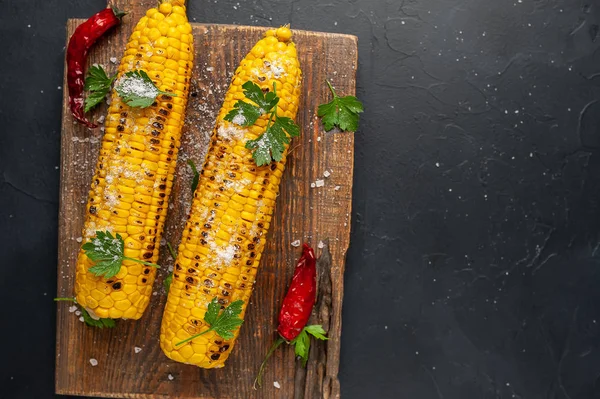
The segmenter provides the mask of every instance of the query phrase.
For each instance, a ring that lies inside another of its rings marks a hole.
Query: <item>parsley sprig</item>
[[[152,80],[144,70],[135,70],[134,71],[126,72],[116,87],[116,91],[126,104],[132,107],[146,108],[152,105],[159,94],[176,97],[177,95],[174,93],[162,91],[158,89]]]
[[[207,311],[204,316],[204,320],[210,327],[210,328],[200,333],[194,335],[180,342],[176,343],[176,346],[181,345],[207,333],[211,331],[215,331],[220,336],[224,339],[232,339],[234,336],[233,332],[243,323],[242,319],[238,317],[242,310],[243,302],[242,300],[237,300],[228,305],[222,312],[220,312],[221,306],[218,302],[217,296],[209,303]]]
[[[92,318],[88,311],[82,306],[78,306],[79,309],[86,325],[93,327],[104,328],[104,327],[109,328],[114,328],[116,324],[114,320],[109,318],[102,318],[96,319]],[[75,298],[65,297],[61,297],[57,298],[54,298],[54,301],[64,301],[73,302],[78,305]]]
[[[88,69],[84,88],[88,93],[85,99],[85,103],[84,112],[87,112],[94,107],[102,102],[110,91],[112,83],[113,83],[117,75],[115,74],[111,77],[109,77],[101,65],[95,64]]]
[[[118,233],[114,236],[108,231],[96,231],[96,236],[90,241],[84,244],[82,248],[89,259],[95,262],[94,266],[89,268],[90,272],[97,276],[103,276],[107,279],[117,275],[120,271],[123,260],[127,260],[158,268],[161,267],[156,264],[125,256],[124,253],[124,240]]]
[[[258,138],[247,141],[245,147],[252,150],[253,158],[258,166],[268,165],[272,160],[280,161],[287,145],[290,141],[288,136],[293,137],[299,136],[300,132],[299,126],[290,118],[277,115],[277,105],[279,101],[276,90],[276,83],[274,82],[272,92],[263,93],[262,88],[251,81],[247,81],[242,86],[245,97],[253,103],[242,100],[238,100],[234,105],[234,108],[223,119],[243,127],[252,126],[263,115],[267,115],[268,119],[266,129]]]
[[[329,81],[325,80],[328,86],[333,95],[332,101],[328,103],[319,105],[317,115],[322,118],[322,122],[326,131],[332,130],[334,126],[338,126],[342,131],[355,132],[358,128],[359,114],[364,111],[362,103],[354,96],[339,97],[336,93]]]

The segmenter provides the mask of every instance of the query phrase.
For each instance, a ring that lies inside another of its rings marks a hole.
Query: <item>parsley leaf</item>
[[[176,94],[159,90],[145,71],[141,70],[133,70],[135,71],[126,72],[117,85],[116,90],[126,104],[132,107],[146,108],[153,104],[157,96],[160,94],[176,97]]]
[[[177,343],[176,346],[183,344],[192,340],[211,331],[215,331],[220,336],[224,339],[232,339],[234,336],[233,331],[243,323],[242,319],[237,316],[242,312],[243,300],[237,300],[228,305],[222,312],[220,312],[221,306],[218,302],[217,296],[208,304],[208,307],[203,320],[210,326],[210,328],[202,332]]]
[[[173,277],[173,273],[172,272],[168,274],[168,275],[163,282],[164,287],[166,292],[168,293],[169,292]]]
[[[243,300],[238,300],[233,302],[225,308],[223,312],[219,315],[221,305],[218,303],[217,298],[213,298],[208,307],[208,311],[205,315],[205,319],[217,333],[220,336],[225,339],[232,339],[234,336],[233,331],[243,323],[243,320],[237,316],[242,312]]]
[[[320,340],[325,340],[329,339],[325,336],[326,332],[321,325],[310,325],[305,327],[295,339],[291,341],[292,346],[294,344],[295,354],[303,359],[303,366],[305,366],[308,360],[310,345],[310,338],[309,334]]]
[[[294,344],[295,355],[301,357],[303,361],[303,366],[305,366],[308,360],[310,345],[310,338],[305,329],[303,329],[297,337],[291,342],[293,346]]]
[[[322,340],[328,340],[328,337],[326,337],[326,333],[322,326],[320,325],[309,325],[304,328],[305,331],[316,338]]]
[[[257,104],[261,111],[261,115],[269,111],[277,105],[279,101],[275,91],[263,93],[262,89],[256,84],[250,81],[248,81],[242,85],[243,91],[245,96],[250,100]]]
[[[329,81],[326,81],[333,95],[333,100],[328,103],[319,105],[317,115],[322,118],[323,125],[326,131],[332,130],[334,126],[338,126],[342,131],[354,132],[358,129],[359,114],[364,111],[362,103],[354,96],[339,97],[334,90]]]
[[[173,277],[173,272],[170,272],[167,276],[163,282],[163,284],[167,293],[169,292]],[[171,256],[175,262],[177,255],[175,251],[171,245],[170,242],[167,242],[167,246]]]
[[[101,65],[96,64],[91,66],[88,70],[84,88],[88,93],[85,99],[85,103],[84,112],[88,112],[92,108],[101,103],[109,92],[112,84],[117,76],[116,74],[111,77],[108,76]]]
[[[301,130],[292,119],[287,117],[281,117],[277,115],[277,106],[279,99],[276,93],[276,86],[274,82],[273,92],[263,93],[262,89],[250,80],[242,85],[243,91],[247,99],[255,103],[256,105],[251,104],[245,101],[239,100],[234,104],[234,108],[223,118],[228,121],[243,127],[253,126],[260,116],[264,115],[268,115],[268,122],[265,130],[258,138],[246,141],[245,148],[253,150],[253,158],[258,166],[268,165],[272,160],[280,161],[287,145],[290,141],[288,136],[292,137],[299,136]]]
[[[108,328],[112,328],[116,325],[114,320],[109,318],[101,318],[97,320],[91,317],[91,316],[85,308],[81,307],[80,308],[85,323],[89,326],[101,328],[107,327]]]
[[[270,163],[272,158],[271,154],[271,150],[273,150],[273,147],[267,135],[263,133],[263,134],[256,139],[246,141],[246,148],[253,150],[253,156],[255,163],[259,166],[265,165]],[[282,152],[276,150],[272,157],[274,158]]]
[[[255,121],[264,113],[261,113],[261,109],[249,103],[239,100],[234,104],[234,108],[223,118],[228,121],[239,125],[243,127],[248,127],[254,125]]]
[[[176,260],[177,256],[176,252],[175,251],[171,245],[170,242],[167,242],[167,246],[171,256],[174,259],[172,260]]]
[[[115,238],[109,231],[96,231],[96,236],[90,241],[85,243],[82,248],[89,259],[96,263],[88,270],[96,276],[103,276],[107,279],[112,277],[119,273],[123,260],[128,260],[150,266],[160,268],[159,265],[134,258],[124,256],[124,241],[121,236],[117,233]]]
[[[114,320],[109,318],[102,318],[96,319],[92,318],[88,311],[83,307],[79,306],[80,311],[85,323],[89,326],[93,327],[104,328],[104,327],[111,328],[115,327],[116,324]],[[76,298],[68,298],[60,297],[58,298],[54,298],[54,301],[66,301],[73,302],[77,304]]]
[[[194,174],[191,187],[192,192],[192,196],[196,190],[199,180],[199,173],[194,162],[190,159],[189,159],[187,163],[191,168]]]
[[[259,117],[270,112],[278,104],[279,100],[275,92],[268,92],[265,94],[259,86],[251,81],[248,81],[242,85],[244,96],[257,105],[255,105],[239,99],[234,105],[234,108],[223,118],[226,120],[244,127],[248,127],[253,125]]]

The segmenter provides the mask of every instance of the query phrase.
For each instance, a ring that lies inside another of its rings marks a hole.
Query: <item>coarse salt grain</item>
[[[301,242],[299,241],[301,240],[296,240],[292,242],[291,241],[291,245],[294,247],[299,247]]]
[[[80,318],[79,316],[79,321],[82,322],[84,322],[85,321],[83,316],[81,316]]]
[[[110,62],[114,64],[116,64],[118,60],[117,59],[116,57],[110,57]]]
[[[330,172],[326,170],[327,171],[324,171],[323,175],[326,179],[327,178],[331,175],[331,172]]]
[[[316,185],[313,181],[310,186],[312,187],[310,188],[315,188],[316,186]]]
[[[97,119],[97,122],[101,124],[104,123],[105,119],[105,116],[103,115],[101,116]]]
[[[97,359],[93,358],[90,358],[89,360],[90,364],[94,367],[98,365],[98,363]]]
[[[317,141],[320,142],[321,141],[321,137],[319,137],[321,136],[317,137]]]
[[[280,383],[278,381],[274,381],[273,384],[275,388],[280,389],[281,387]]]
[[[141,352],[142,350],[142,348],[138,347],[134,347],[134,351],[136,354]]]
[[[174,376],[172,374],[168,374],[168,378],[170,381],[174,380]]]
[[[79,244],[80,243],[82,242],[82,237],[77,237],[76,240]]]
[[[80,316],[82,314],[81,311],[77,310],[76,312],[75,310],[75,315],[78,316]]]
[[[337,191],[339,191],[341,188],[341,186],[335,186],[334,190]]]
[[[315,186],[318,187],[323,187],[324,185],[324,180],[316,180],[315,182]]]
[[[323,241],[319,241],[318,246],[319,250],[320,249],[324,248],[324,244]]]
[[[69,309],[68,309],[70,313],[73,313],[77,311],[78,310],[77,306],[73,305],[74,306],[69,307]]]

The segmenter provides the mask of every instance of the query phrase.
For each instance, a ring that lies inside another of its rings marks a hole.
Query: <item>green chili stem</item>
[[[269,350],[262,363],[261,364],[259,371],[256,378],[254,382],[253,388],[256,390],[258,385],[258,387],[262,387],[262,376],[268,360],[272,355],[277,348],[283,343],[287,341],[281,337],[278,337],[278,338],[273,344]]]

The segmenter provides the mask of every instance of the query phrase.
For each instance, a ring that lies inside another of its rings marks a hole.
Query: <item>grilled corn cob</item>
[[[187,100],[193,57],[191,26],[187,21],[184,0],[162,0],[158,6],[149,10],[140,20],[130,37],[118,71],[118,80],[124,73],[134,70],[144,70],[160,90],[175,93],[176,97],[159,95],[153,105],[145,109],[128,107],[114,90],[106,119],[105,131],[86,209],[86,219],[82,236],[84,243],[94,238],[96,231],[108,231],[120,234],[124,240],[124,256],[155,263],[158,258],[158,252],[171,189]],[[91,315],[103,318],[139,319],[148,305],[156,272],[154,268],[124,259],[119,274],[109,279],[95,276],[87,270],[94,264],[81,249],[77,258],[75,290],[77,302],[88,310]]]
[[[252,126],[244,129],[223,120],[238,100],[244,99],[242,85],[250,80],[265,91],[272,90],[275,82],[279,99],[277,114],[295,119],[299,103],[301,72],[291,31],[286,27],[267,31],[264,38],[257,43],[242,61],[236,71],[217,119],[211,143],[194,197],[190,216],[184,229],[161,327],[160,344],[165,354],[171,359],[205,368],[223,367],[240,332],[237,328],[232,339],[226,340],[211,331],[184,344],[177,345],[183,340],[210,328],[203,319],[210,301],[216,297],[223,308],[237,299],[245,303],[239,317],[243,318],[252,290],[271,219],[285,163],[285,152],[281,161],[257,168],[249,149],[245,148],[246,141],[257,137],[264,132],[268,118],[265,114]]]

